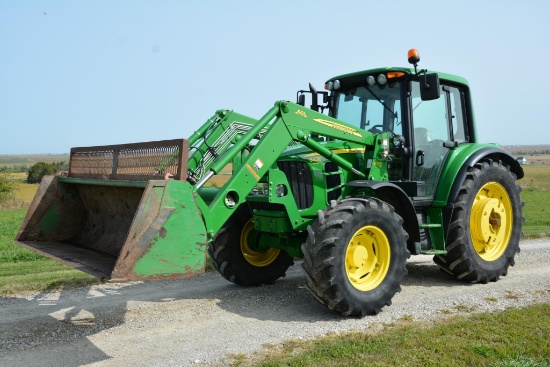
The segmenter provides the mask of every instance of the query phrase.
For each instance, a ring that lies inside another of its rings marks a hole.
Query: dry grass
[[[14,191],[16,198],[20,199],[26,203],[30,203],[34,197],[39,186],[39,184],[29,184],[22,182],[18,182]]]
[[[533,164],[538,165],[550,165],[550,154],[547,153],[550,151],[550,145],[538,145],[536,146],[523,146],[505,147],[506,150],[511,153],[514,157],[518,157],[522,156],[525,157],[528,163],[527,165],[529,166]]]
[[[12,168],[14,166],[21,166],[25,165],[30,167],[38,162],[43,162],[47,163],[58,162],[63,161],[68,162],[70,158],[68,154],[63,155],[61,154],[23,154],[21,155],[0,155],[0,167],[5,166]]]

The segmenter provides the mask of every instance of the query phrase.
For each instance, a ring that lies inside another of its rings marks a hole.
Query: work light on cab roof
[[[414,66],[416,73],[417,65],[420,60],[419,52],[415,49],[410,49],[408,52],[408,62]]]
[[[377,75],[369,75],[367,78],[367,82],[368,86],[372,87],[376,85],[377,83],[382,86],[386,84],[390,79],[396,79],[401,77],[405,75],[405,73],[401,71],[390,71],[386,73],[381,73]],[[410,49],[408,52],[408,62],[414,65],[416,73],[416,70],[417,65],[420,60],[419,54],[416,49]],[[330,81],[325,84],[325,89],[331,91],[335,91],[341,89],[341,84],[340,80],[333,80],[335,81]]]

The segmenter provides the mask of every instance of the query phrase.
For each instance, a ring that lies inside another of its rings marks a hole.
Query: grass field
[[[34,197],[38,188],[39,184],[29,184],[21,182],[16,183],[16,192],[15,190],[16,197],[22,200],[27,203],[30,203]]]
[[[36,154],[34,155],[0,155],[0,167],[6,166],[9,167],[17,166],[21,166],[25,165],[29,167],[33,165],[38,162],[43,162],[47,163],[58,162],[62,161],[67,162],[69,161],[69,154]]]
[[[533,164],[524,166],[525,177],[518,182],[522,188],[521,198],[525,202],[524,213],[526,220],[523,227],[523,233],[528,238],[546,236],[550,236],[550,163],[549,164],[539,165]],[[550,161],[550,155],[548,160]]]

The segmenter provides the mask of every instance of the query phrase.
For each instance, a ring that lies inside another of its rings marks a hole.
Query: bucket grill
[[[71,159],[68,177],[48,176],[44,178],[17,236],[16,242],[32,250],[78,269],[99,277],[120,281],[144,279],[164,279],[190,276],[204,271],[204,249],[206,245],[206,231],[192,193],[192,187],[186,180],[188,149],[188,140],[182,139],[164,141],[71,149]],[[165,173],[171,173],[173,180],[164,180]],[[187,246],[185,239],[193,239]]]
[[[181,180],[186,180],[187,163],[188,141],[184,139],[177,139],[151,142],[105,146],[72,148],[70,155],[69,177],[89,179],[118,180],[143,181],[154,179],[163,179],[165,174],[169,173],[173,175],[172,179]]]

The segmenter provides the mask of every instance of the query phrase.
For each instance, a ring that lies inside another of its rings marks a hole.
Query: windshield
[[[391,85],[388,84],[381,86],[376,85],[372,87],[364,86],[340,92],[337,96],[335,114],[337,119],[341,120],[365,130],[377,133],[384,131],[389,131],[400,135],[402,134],[401,115],[401,83],[394,83]]]

